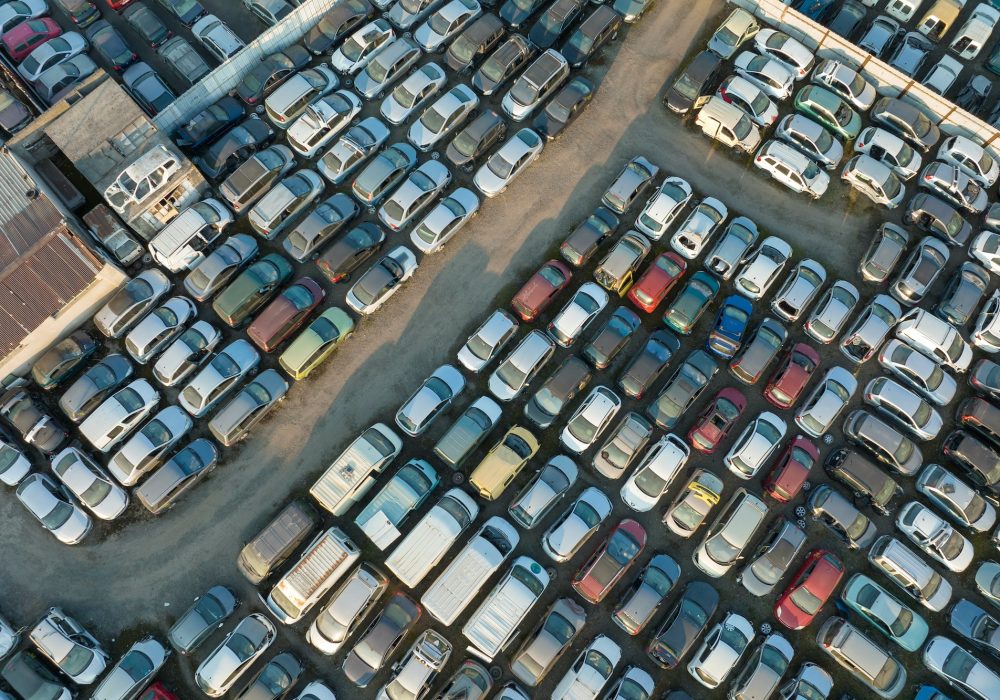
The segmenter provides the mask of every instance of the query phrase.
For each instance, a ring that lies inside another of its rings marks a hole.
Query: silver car
[[[171,405],[159,412],[128,440],[118,452],[109,460],[108,469],[117,481],[126,486],[133,486],[148,472],[160,464],[165,456],[193,427],[193,420],[181,407]]]
[[[421,50],[412,39],[407,37],[399,37],[376,54],[354,80],[354,87],[365,99],[370,100],[383,91],[393,82],[406,72],[420,58]]]
[[[401,124],[425,105],[427,101],[437,94],[447,81],[444,71],[437,63],[430,62],[421,66],[399,84],[393,90],[382,102],[380,106],[380,113],[385,120],[395,125]]]
[[[997,512],[995,506],[984,498],[974,489],[960,479],[954,474],[938,464],[930,464],[921,473],[916,483],[916,489],[940,508],[943,513],[957,523],[976,532],[987,532],[997,521]]]
[[[927,236],[922,239],[911,251],[890,286],[889,293],[902,304],[911,305],[920,303],[943,271],[950,256],[948,246],[937,238],[932,236]]]
[[[134,493],[137,500],[154,515],[173,507],[179,496],[190,488],[214,468],[217,464],[219,456],[218,450],[212,441],[204,438],[199,438],[190,443],[152,473]]]
[[[94,316],[94,324],[106,337],[118,338],[133,326],[170,288],[172,283],[163,272],[155,268],[145,269],[116,293]]]
[[[918,173],[922,164],[922,156],[898,136],[884,129],[876,127],[868,127],[861,131],[854,144],[854,151],[868,156],[890,168],[900,180],[905,181],[910,179]]]
[[[575,463],[564,455],[557,455],[550,458],[529,482],[512,500],[508,510],[512,519],[527,530],[537,525],[566,494],[577,480],[578,469]]]
[[[225,694],[248,668],[264,653],[274,640],[276,633],[275,625],[261,613],[252,613],[240,621],[217,647],[198,666],[195,673],[195,681],[201,691],[210,697],[219,697]]]
[[[201,417],[213,408],[219,401],[256,368],[260,360],[259,354],[247,340],[241,338],[234,341],[217,353],[201,371],[187,384],[178,397],[178,403],[194,417]]]
[[[827,59],[819,62],[813,72],[810,79],[812,83],[826,87],[844,99],[850,102],[858,111],[866,111],[874,104],[877,94],[874,86],[870,83],[858,72],[844,63]]]
[[[854,285],[842,280],[837,280],[823,295],[805,322],[804,330],[812,339],[825,344],[832,342],[852,315],[860,299],[859,292]]]
[[[869,382],[864,391],[864,401],[875,407],[884,414],[894,419],[920,441],[934,440],[943,426],[943,421],[938,411],[916,393],[892,379],[887,377],[876,377]]]
[[[440,195],[451,181],[451,173],[439,160],[430,160],[423,163],[408,175],[378,210],[378,219],[394,232],[405,227]]]
[[[334,52],[331,57],[331,65],[337,71],[346,75],[353,75],[366,66],[369,61],[395,38],[394,30],[386,20],[380,17],[354,31]]]
[[[547,335],[538,330],[531,330],[507,356],[490,376],[488,383],[489,391],[501,401],[511,401],[517,397],[552,357],[556,346],[554,341]]]
[[[334,184],[340,184],[383,145],[388,138],[390,133],[385,124],[375,117],[368,117],[350,128],[316,161],[316,169],[328,180]]]
[[[480,371],[491,362],[513,337],[519,328],[517,321],[506,311],[499,309],[494,311],[470,337],[459,351],[457,357],[460,364],[468,370],[475,373]]]
[[[58,607],[48,608],[42,619],[29,631],[28,638],[43,656],[54,665],[72,681],[79,685],[90,685],[105,671],[109,658],[99,641],[81,624]]]
[[[543,680],[546,675],[570,646],[582,629],[586,621],[585,611],[577,602],[569,598],[561,598],[555,602],[543,616],[537,628],[530,634],[526,636],[523,644],[511,658],[511,671],[516,678],[530,687],[534,687]]]
[[[108,521],[113,520],[122,514],[129,504],[128,493],[114,482],[105,470],[86,454],[74,447],[68,447],[53,457],[51,464],[52,471],[77,499],[96,517]]]
[[[771,307],[774,313],[784,320],[790,323],[795,323],[815,298],[826,279],[826,272],[822,265],[811,259],[806,259],[801,261],[793,268],[785,282],[772,300]]]
[[[136,700],[170,656],[171,651],[153,636],[145,636],[134,643],[117,663],[111,669],[91,695],[91,700]]]
[[[878,350],[902,314],[902,310],[898,303],[886,294],[879,294],[874,298],[857,319],[840,343],[841,353],[853,364],[858,365],[868,361]]]
[[[258,253],[258,243],[254,237],[247,234],[236,234],[229,237],[218,247],[198,264],[186,277],[184,281],[185,288],[197,301],[205,301],[228,282],[236,273],[256,257]]]
[[[166,348],[153,367],[153,375],[162,386],[174,386],[211,357],[211,353],[222,339],[220,331],[206,321],[199,320],[194,323]]]
[[[900,473],[911,476],[919,470],[923,462],[923,457],[917,445],[894,427],[875,415],[860,409],[851,412],[845,421],[843,428],[846,437],[865,448],[878,459]]]
[[[776,127],[775,135],[780,139],[788,143],[819,163],[828,170],[836,168],[842,159],[844,154],[843,144],[827,130],[816,122],[801,114],[791,114],[782,119]]]
[[[59,401],[60,409],[75,423],[80,421],[102,402],[109,394],[120,386],[133,374],[133,367],[125,356],[116,353],[108,355],[89,368],[68,388]]]
[[[1000,696],[1000,676],[950,639],[942,636],[934,636],[924,648],[922,656],[926,667],[964,695],[977,700],[986,700]]]
[[[902,380],[921,394],[926,399],[939,406],[945,406],[953,400],[957,390],[957,382],[939,365],[930,358],[899,340],[893,339],[879,352],[879,362],[889,372]]]
[[[208,426],[213,436],[224,446],[231,446],[245,437],[253,426],[257,424],[287,393],[289,385],[277,370],[267,369],[245,386],[213,417]]]
[[[852,157],[845,165],[841,173],[841,180],[866,196],[874,203],[890,209],[895,208],[901,204],[907,192],[901,181],[890,168],[881,162],[863,154]]]
[[[721,237],[705,258],[705,267],[724,281],[728,281],[735,273],[737,268],[745,259],[748,252],[757,240],[759,234],[756,224],[746,217],[740,216],[731,220],[724,231]]]
[[[838,366],[830,369],[799,408],[795,415],[795,420],[799,427],[812,437],[819,437],[829,431],[833,423],[843,411],[857,389],[858,384],[856,378],[845,369]]]
[[[791,256],[792,252],[791,246],[783,240],[774,236],[765,238],[751,256],[736,278],[734,284],[737,291],[753,300],[761,299],[784,268]]]
[[[472,190],[459,186],[438,202],[415,226],[409,237],[414,247],[426,254],[437,252],[479,211],[480,199]]]
[[[412,436],[417,436],[427,430],[433,422],[465,388],[465,379],[459,371],[448,363],[437,368],[396,412],[395,422],[403,431]]]
[[[753,698],[766,698],[773,697],[792,661],[794,654],[794,647],[782,634],[770,633],[750,657],[741,672],[734,678],[730,692],[730,697],[742,700]],[[803,697],[818,700],[817,696],[795,695],[787,695],[783,693],[778,697],[789,698]]]
[[[933,162],[926,165],[920,175],[919,182],[922,187],[960,208],[974,214],[982,213],[989,204],[986,190],[977,182],[964,173],[958,166],[949,163]]]
[[[772,527],[770,532],[753,557],[748,558],[748,562],[737,579],[750,594],[759,597],[769,595],[781,581],[804,546],[806,539],[806,532],[796,524],[786,518],[780,518]]]
[[[407,140],[422,152],[428,151],[457,128],[479,104],[479,98],[472,89],[463,84],[458,84],[436,100],[431,106],[424,110],[419,119],[410,126],[407,135]]]
[[[139,322],[125,337],[125,346],[131,357],[141,364],[145,364],[169,343],[181,333],[187,323],[197,316],[197,309],[192,301],[182,296],[176,296],[168,299]]]
[[[160,401],[160,394],[144,379],[136,379],[107,399],[80,424],[80,433],[90,444],[103,453],[107,453],[126,437],[141,422],[153,411]]]
[[[37,520],[63,544],[74,545],[82,541],[92,528],[92,522],[88,515],[76,504],[65,487],[59,485],[44,473],[32,473],[25,477],[19,484],[15,492],[16,497]]]
[[[516,132],[498,149],[490,157],[477,171],[474,177],[474,183],[477,189],[487,197],[492,198],[502,193],[519,174],[539,156],[544,146],[544,141],[536,132],[529,128],[523,128]]]

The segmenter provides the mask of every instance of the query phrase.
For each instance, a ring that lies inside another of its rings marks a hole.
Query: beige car
[[[497,499],[523,468],[527,462],[538,450],[539,443],[532,433],[523,427],[515,426],[493,447],[471,474],[469,483],[480,496],[488,501]]]

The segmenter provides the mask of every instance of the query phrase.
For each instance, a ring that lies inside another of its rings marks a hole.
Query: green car
[[[929,633],[929,627],[923,618],[898,600],[877,583],[864,574],[854,574],[848,581],[841,594],[843,601],[852,609],[857,612],[881,632],[904,649],[913,652],[921,648]]]
[[[303,379],[337,349],[353,332],[355,325],[354,321],[343,309],[332,307],[325,311],[300,333],[279,358],[279,364],[292,378],[298,380]]]
[[[265,256],[246,269],[217,296],[212,306],[217,315],[231,327],[236,327],[248,320],[249,316],[267,302],[277,291],[279,286],[292,275],[293,269],[290,263],[280,255],[272,253]]]
[[[670,328],[683,335],[688,335],[720,290],[720,283],[714,276],[703,271],[697,271],[691,278],[686,285],[673,301],[663,316],[664,323]]]
[[[82,368],[85,361],[96,352],[98,345],[89,334],[83,331],[76,331],[53,346],[38,359],[33,366],[31,372],[34,380],[41,389],[52,389],[73,375]]]
[[[831,131],[849,141],[857,137],[862,127],[862,121],[860,115],[838,96],[829,90],[813,85],[801,89],[796,95],[794,103],[797,110],[814,119]]]

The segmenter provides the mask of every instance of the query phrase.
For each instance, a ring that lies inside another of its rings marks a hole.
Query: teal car
[[[815,85],[810,85],[803,88],[796,94],[794,103],[797,110],[807,116],[813,118],[835,134],[840,136],[849,141],[857,137],[862,127],[862,121],[860,115],[844,100],[829,90]]]
[[[212,305],[213,309],[220,318],[231,327],[238,327],[275,295],[280,285],[290,277],[293,271],[291,264],[283,256],[273,253],[265,256],[246,269],[217,296]]]
[[[720,290],[720,282],[712,275],[703,271],[698,271],[690,278],[685,286],[675,298],[663,316],[664,323],[670,328],[682,335],[689,335],[693,327],[706,310]]]
[[[283,370],[296,380],[303,379],[337,349],[352,333],[355,327],[354,321],[343,309],[332,307],[326,310],[303,330],[280,356],[278,361]]]
[[[841,594],[842,600],[881,632],[907,651],[914,652],[922,646],[929,633],[929,627],[923,618],[901,602],[868,576],[859,573],[852,576],[848,581]]]

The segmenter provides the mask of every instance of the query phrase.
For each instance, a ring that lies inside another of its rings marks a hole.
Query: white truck
[[[475,534],[422,596],[421,603],[430,615],[445,625],[451,625],[516,547],[519,541],[519,536],[515,528],[501,517],[493,515]]]
[[[286,624],[293,624],[302,618],[352,566],[361,554],[355,544],[338,527],[332,527],[316,537],[292,568],[275,584],[267,598],[262,600],[272,614],[280,621]]]
[[[352,442],[310,489],[310,493],[320,505],[335,516],[341,516],[375,485],[377,475],[401,452],[402,442],[395,432],[383,423],[376,423],[367,429]]]

